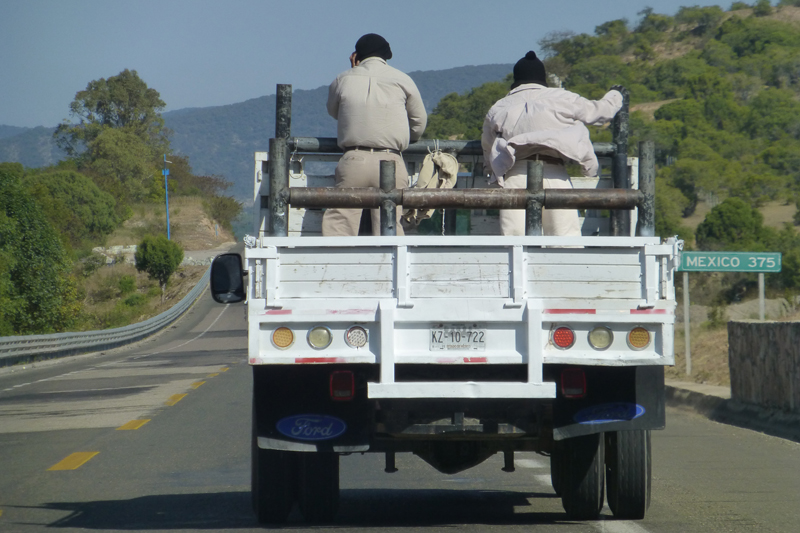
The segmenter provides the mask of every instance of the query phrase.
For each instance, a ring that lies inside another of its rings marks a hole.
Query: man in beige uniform
[[[427,117],[419,91],[409,76],[387,65],[386,60],[393,58],[388,41],[376,34],[366,34],[358,40],[350,60],[352,68],[340,74],[330,86],[327,107],[329,114],[338,121],[338,144],[345,152],[340,159],[335,172],[336,188],[379,187],[380,160],[395,161],[396,188],[405,188],[408,184],[408,171],[400,153],[411,143],[418,140],[424,131]],[[331,208],[324,213],[322,230],[323,236],[353,236],[358,234],[362,210]],[[377,208],[371,211],[373,234],[380,235],[380,213]],[[399,222],[402,210],[398,209],[397,235],[404,234]]]

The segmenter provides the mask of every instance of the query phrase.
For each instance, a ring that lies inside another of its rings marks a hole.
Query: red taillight
[[[575,335],[572,329],[562,325],[554,330],[552,336],[553,343],[559,348],[564,349],[570,348],[575,343]]]
[[[330,378],[330,396],[333,401],[348,401],[354,399],[354,376],[352,371],[336,371],[331,373]]]
[[[562,371],[561,378],[561,387],[563,396],[567,398],[582,398],[586,396],[586,379],[584,371],[579,368],[567,368]]]

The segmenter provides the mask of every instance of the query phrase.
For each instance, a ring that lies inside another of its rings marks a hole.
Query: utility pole
[[[164,154],[164,168],[162,172],[164,176],[165,186],[166,212],[167,230],[167,236],[170,241],[170,228],[169,211],[168,188],[168,182],[169,170],[167,167],[167,163],[172,163],[166,159],[166,154]]]

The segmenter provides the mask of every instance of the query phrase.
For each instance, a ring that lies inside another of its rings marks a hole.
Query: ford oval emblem
[[[599,424],[616,422],[629,421],[641,417],[646,411],[644,407],[638,404],[623,402],[617,402],[598,405],[583,409],[575,414],[573,418],[577,423],[584,424]]]
[[[346,431],[347,427],[346,423],[342,420],[333,416],[313,414],[306,414],[304,415],[295,415],[283,418],[277,422],[276,427],[280,433],[288,437],[300,440],[316,441],[332,439],[341,435]]]

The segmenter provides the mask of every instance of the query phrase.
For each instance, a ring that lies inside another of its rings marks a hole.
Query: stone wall
[[[800,322],[730,321],[728,326],[730,378],[732,398],[739,401],[764,407],[796,413],[800,413]]]

